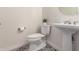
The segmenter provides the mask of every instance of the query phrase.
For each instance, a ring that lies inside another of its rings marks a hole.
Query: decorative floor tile
[[[43,48],[38,51],[57,51],[49,45],[47,43],[46,47]],[[12,50],[15,51],[28,51],[29,45],[30,44],[26,45],[25,45],[21,47],[16,49],[17,50]]]

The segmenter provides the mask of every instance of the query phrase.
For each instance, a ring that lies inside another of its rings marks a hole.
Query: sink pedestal
[[[63,32],[63,37],[61,38],[62,40],[61,39],[62,43],[62,50],[67,51],[72,51],[72,34],[78,31],[79,31],[79,25],[70,24],[58,23],[54,23],[53,25],[60,30],[61,30],[62,34]]]
[[[63,38],[63,49],[61,50],[68,51],[72,51],[72,32],[68,30],[60,29],[63,31],[63,35],[64,33],[62,40]]]

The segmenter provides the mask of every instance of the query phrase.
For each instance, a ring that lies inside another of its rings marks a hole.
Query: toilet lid
[[[32,34],[27,36],[29,37],[26,37],[31,39],[34,38],[32,39],[37,38],[41,38],[45,36],[45,35],[39,33],[36,33]]]

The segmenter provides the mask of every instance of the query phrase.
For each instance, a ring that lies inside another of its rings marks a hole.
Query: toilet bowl
[[[50,25],[43,25],[45,26],[41,26],[41,32],[39,33],[34,33],[27,36],[27,39],[30,45],[29,44],[29,49],[27,50],[32,51],[37,51],[41,49],[46,46],[46,36],[49,35],[50,31]]]
[[[45,35],[38,33],[33,33],[35,34],[28,35],[27,39],[28,37],[28,41],[30,45],[28,50],[31,51],[37,51],[41,49],[46,46],[46,44]]]

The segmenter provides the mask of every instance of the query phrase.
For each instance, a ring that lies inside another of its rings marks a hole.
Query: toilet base
[[[37,41],[31,42],[29,47],[29,51],[37,51],[45,47],[46,45],[46,41],[44,40],[39,40]]]

